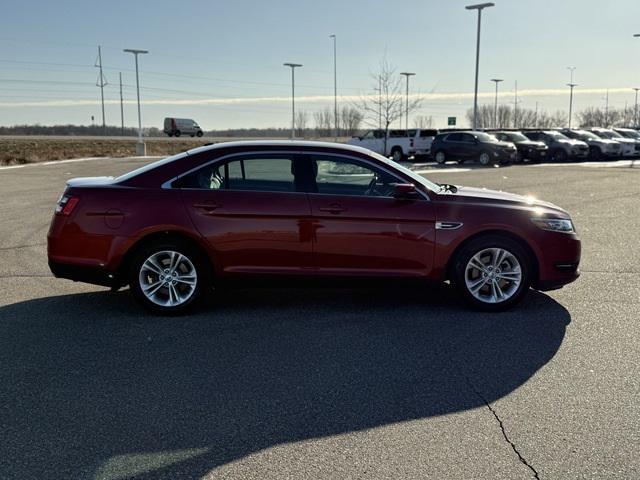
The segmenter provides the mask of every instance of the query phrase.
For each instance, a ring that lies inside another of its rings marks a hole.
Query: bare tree
[[[331,136],[332,129],[333,123],[333,112],[331,108],[327,106],[322,110],[317,111],[313,114],[315,126],[316,135],[319,137],[326,137]]]
[[[577,113],[578,123],[584,127],[618,127],[633,126],[635,122],[635,108],[626,107],[621,109],[611,108],[605,110],[598,107],[589,107],[584,110]]]
[[[419,116],[414,117],[414,127],[417,128],[422,129],[433,128],[434,124],[434,120],[432,116],[422,115],[417,115]]]
[[[295,125],[296,137],[301,138],[305,136],[307,125],[308,115],[306,111],[302,110],[298,110],[295,115]]]
[[[389,128],[391,124],[405,114],[405,96],[403,93],[401,77],[396,72],[396,68],[389,64],[384,57],[380,64],[378,73],[371,75],[375,82],[373,89],[374,93],[364,96],[357,102],[357,106],[364,114],[365,121],[372,126],[377,127],[379,124],[384,131],[384,154],[387,155],[387,145]],[[410,112],[416,109],[419,105],[421,99],[414,99],[409,102],[408,111]]]
[[[363,115],[356,107],[344,105],[339,113],[339,123],[341,126],[341,130],[338,135],[349,136],[354,135],[360,128],[363,119]]]
[[[544,111],[537,111],[521,107],[517,109],[517,128],[541,128],[564,127],[568,122],[568,115],[563,111],[558,111],[551,113]],[[478,108],[478,128],[494,128],[495,123],[494,118],[494,106],[490,105],[480,105]],[[500,105],[498,111],[497,128],[508,128],[513,125],[514,121],[515,111],[513,107],[508,105]],[[473,116],[473,110],[469,109],[466,113],[467,120],[472,124]]]

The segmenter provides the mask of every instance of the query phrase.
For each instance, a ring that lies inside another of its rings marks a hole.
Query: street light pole
[[[292,117],[291,136],[291,140],[295,139],[295,76],[294,71],[295,73],[295,68],[304,66],[301,64],[287,63],[282,64],[291,68],[292,90]]]
[[[493,7],[495,3],[483,3],[464,7],[468,10],[477,10],[478,14],[477,21],[477,31],[476,54],[475,80],[474,97],[473,124],[474,131],[477,127],[478,92],[479,66],[480,39],[481,27],[481,14],[483,9],[489,7]]]
[[[136,154],[140,156],[146,155],[146,146],[143,140],[142,135],[141,113],[140,98],[139,80],[138,59],[138,54],[145,54],[150,53],[146,50],[134,49],[124,49],[123,51],[127,53],[132,53],[135,59],[136,77],[137,102],[138,116],[138,122],[139,126],[138,131],[138,139],[136,147]]]
[[[406,77],[406,97],[405,120],[405,129],[407,129],[407,134],[408,136],[409,123],[408,125],[409,109],[409,79],[410,77],[415,75],[415,73],[411,72],[401,72],[400,75],[402,75]]]
[[[571,129],[572,119],[572,115],[573,95],[573,91],[577,84],[575,84],[573,80],[574,74],[576,67],[567,67],[568,71],[569,69],[571,73],[570,79],[570,83],[566,85],[570,87],[570,100],[569,109],[568,128]]]
[[[634,124],[637,129],[640,124],[639,125],[638,112],[638,92],[640,88],[637,87],[632,89],[635,91],[635,98],[634,117]]]
[[[331,34],[329,38],[333,38],[333,49],[334,71],[334,121],[335,125],[334,140],[337,144],[338,138],[338,133],[339,129],[338,120],[337,92],[337,48],[336,44],[337,42],[335,34]]]
[[[491,79],[492,82],[495,82],[495,95],[494,116],[494,128],[498,129],[498,84],[504,80],[502,79]]]

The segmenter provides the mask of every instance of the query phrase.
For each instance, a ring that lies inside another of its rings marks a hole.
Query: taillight
[[[61,198],[58,203],[55,210],[56,214],[64,216],[70,216],[79,201],[79,198],[74,196],[65,194]]]

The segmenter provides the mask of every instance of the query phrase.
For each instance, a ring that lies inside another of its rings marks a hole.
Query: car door
[[[312,267],[310,218],[310,204],[296,176],[296,163],[290,154],[252,154],[248,155],[238,155],[212,162],[178,180],[184,205],[196,229],[209,243],[215,256],[216,269],[225,274],[244,273],[303,273]]]
[[[313,224],[313,241],[314,263],[319,274],[362,275],[391,275],[424,276],[431,272],[434,250],[435,224],[434,208],[425,194],[410,200],[393,198],[392,193],[394,183],[408,183],[404,179],[373,163],[359,158],[341,155],[309,154],[303,157],[308,161],[312,171],[312,183],[309,195]]]
[[[478,156],[479,152],[477,145],[477,140],[475,136],[469,133],[461,133],[461,145],[460,149],[462,158],[466,160],[470,159],[474,159]]]

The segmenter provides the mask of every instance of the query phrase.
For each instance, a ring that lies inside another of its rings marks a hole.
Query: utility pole
[[[514,128],[517,128],[517,106],[519,102],[518,99],[518,92],[517,79],[515,82],[515,89],[514,108]]]
[[[121,117],[121,135],[124,136],[124,119],[123,100],[123,91],[122,78],[122,74],[120,71],[119,74],[120,96]]]
[[[407,136],[409,133],[408,131],[409,127],[408,121],[409,115],[409,80],[410,76],[414,76],[415,74],[416,73],[408,72],[401,72],[400,75],[402,75],[406,77],[406,97],[405,120],[405,129],[407,129]]]
[[[295,76],[294,71],[295,73],[295,68],[304,66],[301,64],[287,63],[282,64],[291,68],[292,92],[292,117],[291,136],[291,140],[295,139]]]
[[[634,124],[637,129],[640,125],[638,117],[638,92],[640,88],[637,87],[632,89],[635,91],[635,97],[634,118]]]
[[[379,129],[382,129],[382,78],[383,77],[379,76],[379,86],[378,90],[379,94]]]
[[[494,128],[498,128],[498,84],[503,81],[503,79],[499,79],[495,78],[497,79],[491,79],[492,82],[495,82],[495,96],[494,115]]]
[[[605,127],[608,127],[609,125],[608,111],[609,109],[609,91],[607,88],[606,92],[605,101]]]
[[[136,147],[136,152],[138,156],[142,156],[146,155],[146,146],[143,140],[142,135],[141,115],[140,98],[139,80],[138,63],[138,54],[145,54],[150,53],[146,50],[134,49],[124,49],[123,51],[127,53],[132,53],[135,58],[136,80],[137,99],[138,119],[139,128],[138,129],[138,141]]]
[[[489,7],[493,7],[495,3],[483,3],[464,7],[468,10],[477,10],[478,14],[477,19],[477,31],[476,54],[475,79],[474,98],[473,123],[473,129],[475,130],[477,126],[478,93],[479,64],[481,24],[481,14],[483,9]]]
[[[572,119],[573,96],[573,90],[578,85],[574,83],[573,78],[576,67],[570,67],[572,66],[566,68],[570,70],[571,74],[570,81],[571,82],[566,85],[570,87],[570,100],[569,109],[568,128],[571,129]]]
[[[334,75],[334,113],[335,131],[334,140],[337,144],[338,138],[339,127],[338,122],[338,116],[337,93],[337,56],[336,35],[332,34],[329,38],[333,38],[333,45]]]
[[[99,44],[98,49],[98,57],[96,62],[94,66],[99,67],[99,75],[97,80],[96,85],[100,87],[101,95],[102,117],[103,135],[106,135],[105,106],[104,108],[104,87],[108,84],[103,74],[103,70],[101,54],[101,47]]]

